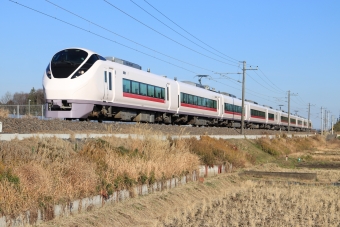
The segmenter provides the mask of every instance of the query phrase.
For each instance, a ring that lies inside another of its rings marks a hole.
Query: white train
[[[143,71],[139,65],[113,57],[103,57],[92,51],[81,48],[69,48],[55,54],[46,69],[43,78],[43,84],[46,100],[46,116],[53,118],[78,119],[83,120],[88,119],[101,121],[106,120],[128,121],[173,124],[187,124],[199,126],[217,126],[240,127],[241,115],[241,100],[224,92],[216,92],[193,82],[182,82]],[[288,113],[272,109],[271,107],[259,105],[248,100],[245,104],[245,126],[249,128],[278,129],[286,130],[288,125]],[[311,122],[302,117],[291,115],[290,120],[291,130],[305,130],[312,127]]]

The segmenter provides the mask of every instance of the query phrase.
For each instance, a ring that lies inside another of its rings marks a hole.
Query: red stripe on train
[[[218,109],[206,107],[194,105],[185,103],[181,103],[181,106],[186,107],[200,109],[210,111],[214,111],[216,112],[217,110]]]
[[[265,120],[265,117],[263,117],[251,115],[251,118],[256,118]]]
[[[229,111],[225,111],[225,113],[230,114],[232,114],[240,116],[243,115],[241,113]]]
[[[151,97],[140,95],[134,94],[123,92],[123,97],[132,98],[148,101],[156,102],[161,103],[165,103],[165,100],[163,99]]]

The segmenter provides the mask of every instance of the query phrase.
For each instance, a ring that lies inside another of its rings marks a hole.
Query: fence
[[[9,117],[16,118],[20,118],[24,116],[34,116],[40,118],[45,118],[45,105],[0,105],[0,109],[3,109],[8,110],[9,114]]]

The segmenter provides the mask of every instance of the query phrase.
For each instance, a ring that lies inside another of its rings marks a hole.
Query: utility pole
[[[327,127],[327,110],[325,109],[324,121],[324,125],[323,129],[324,129],[326,135]]]
[[[242,104],[241,121],[241,133],[243,136],[244,132],[244,121],[245,109],[244,105],[245,99],[245,82],[246,74],[246,70],[258,70],[256,69],[246,69],[246,61],[243,61],[243,71],[242,88]]]
[[[321,135],[323,135],[323,109],[321,106]]]
[[[328,111],[328,119],[327,117],[328,121],[327,123],[328,127],[328,130],[331,130],[332,125],[331,124],[332,119],[331,118],[331,113],[332,115],[331,111]]]
[[[334,121],[333,123],[334,115],[332,115],[331,118],[331,132],[333,136],[333,125]]]
[[[292,95],[293,96],[297,96],[297,94],[291,94],[289,89],[288,94],[288,134],[290,131],[290,96]]]
[[[310,119],[310,107],[315,105],[311,105],[309,102],[308,107],[308,131],[310,131],[311,130],[309,125]]]

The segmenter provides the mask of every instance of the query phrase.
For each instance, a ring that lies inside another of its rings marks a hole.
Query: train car
[[[230,94],[225,92],[221,92],[221,94],[223,98],[222,106],[223,110],[223,116],[222,114],[224,125],[231,127],[240,128],[241,126],[241,122],[240,124],[241,119],[242,107],[242,101],[236,98],[236,96]],[[246,114],[247,110],[246,112],[245,110],[245,116]]]
[[[234,96],[224,92],[218,92],[206,86],[187,81],[181,82],[145,71],[137,64],[114,57],[104,57],[92,51],[82,48],[69,48],[60,51],[53,56],[46,69],[43,78],[43,85],[46,102],[46,117],[67,119],[92,120],[128,121],[173,124],[186,124],[200,126],[216,126],[241,127],[242,101]],[[245,104],[244,120],[246,128],[281,129],[285,130],[288,126],[288,114],[256,103],[248,100]],[[311,122],[306,122],[306,119],[294,116],[291,120],[292,129],[298,130],[311,127]]]
[[[259,103],[250,100],[246,100],[247,102],[247,111],[249,114],[246,119],[247,119],[247,127],[252,128],[258,128],[265,129],[267,125],[267,108],[264,107],[260,105],[257,104]]]
[[[200,125],[215,124],[211,122],[217,122],[221,117],[221,96],[218,94],[205,89],[193,89],[193,85],[184,82],[179,82],[179,93],[178,114],[180,115],[181,121],[189,122],[189,124]]]
[[[281,130],[287,130],[288,128],[288,113],[282,111],[280,114],[280,126]]]

